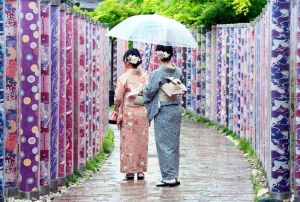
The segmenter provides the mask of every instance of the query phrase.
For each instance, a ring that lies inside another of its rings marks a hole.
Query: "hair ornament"
[[[136,64],[142,60],[138,57],[134,55],[130,55],[127,57],[127,61],[132,64]]]
[[[170,54],[166,52],[160,51],[156,51],[156,53],[160,60],[167,58],[171,55]]]

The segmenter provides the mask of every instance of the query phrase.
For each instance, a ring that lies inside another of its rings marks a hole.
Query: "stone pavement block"
[[[54,200],[64,202],[70,201],[75,202],[122,201],[128,201],[132,202],[140,201],[144,202],[151,201],[170,201],[175,202],[179,201],[222,202],[242,202],[253,201],[254,196],[250,179],[251,167],[241,152],[235,147],[233,143],[213,129],[206,128],[188,120],[183,120],[182,126],[180,152],[181,156],[180,163],[180,177],[181,185],[173,188],[158,188],[154,185],[160,180],[160,174],[155,144],[153,126],[150,130],[149,151],[149,161],[148,170],[144,181],[123,181],[124,175],[119,172],[119,135],[115,126],[112,126],[115,132],[115,148],[112,154],[103,165],[100,171],[81,185],[73,188],[62,196]]]

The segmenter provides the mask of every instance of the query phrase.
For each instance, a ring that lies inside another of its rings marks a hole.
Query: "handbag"
[[[168,77],[164,78],[169,82],[161,86],[161,90],[165,93],[170,97],[172,97],[174,95],[180,95],[184,94],[187,90],[186,86],[178,79],[173,77]]]
[[[114,111],[110,114],[109,119],[109,123],[112,124],[117,124],[118,113],[115,111]]]
[[[144,100],[143,95],[140,95],[136,96],[136,97],[134,101],[134,103],[135,105],[144,106]]]

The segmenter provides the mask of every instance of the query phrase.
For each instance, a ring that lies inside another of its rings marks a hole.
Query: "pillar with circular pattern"
[[[39,170],[40,163],[39,148],[39,142],[40,132],[39,128],[40,84],[40,75],[39,70],[40,66],[39,55],[40,42],[39,1],[35,0],[31,1],[19,1],[20,5],[20,18],[19,20],[21,29],[19,33],[20,43],[20,50],[22,50],[20,54],[20,98],[19,102],[20,104],[20,120],[19,128],[20,126],[19,165],[19,188],[22,196],[31,199],[39,199],[39,181],[40,177]],[[30,30],[31,26],[36,26],[37,30]]]

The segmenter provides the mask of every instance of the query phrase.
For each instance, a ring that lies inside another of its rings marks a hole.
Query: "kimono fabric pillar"
[[[78,30],[79,34],[79,51],[78,49],[79,57],[79,68],[78,72],[79,80],[79,129],[79,145],[78,143],[79,149],[79,169],[83,170],[85,169],[86,157],[86,143],[85,138],[86,122],[86,109],[85,111],[86,103],[86,91],[85,84],[86,80],[85,76],[86,60],[86,28],[85,30],[86,24],[85,17],[84,15],[80,15],[79,22],[79,27],[80,29]]]
[[[201,91],[201,46],[197,47],[197,52],[196,71],[196,106],[196,112],[197,114],[201,114],[201,96],[202,98]],[[198,33],[197,31],[196,38],[197,36],[196,40],[199,41],[201,40],[201,29]],[[177,48],[177,59],[181,58],[181,52],[180,48]],[[177,60],[178,64],[180,61]]]
[[[6,117],[5,126],[6,131],[5,142],[4,166],[5,196],[12,196],[17,195],[17,171],[18,139],[17,121],[18,97],[17,87],[18,83],[17,66],[18,62],[17,53],[18,34],[17,21],[17,14],[18,2],[15,0],[6,0],[4,6],[4,29],[11,31],[6,31],[5,36],[6,57],[5,64],[6,77],[5,86],[5,119]]]
[[[214,121],[216,120],[217,109],[216,94],[216,85],[217,81],[216,63],[216,27],[214,26],[212,26],[211,35],[211,60],[210,67],[209,67],[211,70],[211,100],[210,98],[211,108],[210,119]]]
[[[96,22],[96,114],[95,118],[96,124],[96,153],[99,153],[100,151],[100,112],[100,99],[99,95],[100,91],[100,57],[101,59],[100,52],[100,27],[98,22]]]
[[[1,43],[0,52],[0,157],[1,155],[0,164],[0,201],[4,201],[4,192],[3,188],[4,182],[4,169],[3,171],[4,165],[3,159],[4,153],[4,75],[5,53],[4,45],[1,44],[5,44],[4,40],[4,4],[3,0],[0,0],[0,45]]]
[[[59,150],[58,159],[58,185],[61,186],[65,185],[66,169],[66,150],[65,152],[66,146],[66,92],[66,6],[61,4],[60,9],[60,32],[59,59],[60,63],[59,67],[59,73],[60,77],[59,82],[59,141],[58,152]]]
[[[220,122],[221,122],[221,111],[222,105],[221,107],[222,99],[222,94],[221,88],[222,88],[221,84],[221,80],[222,66],[221,67],[222,59],[221,51],[222,49],[222,29],[221,27],[217,27],[216,30],[217,41],[216,52],[216,58],[217,56],[216,65],[216,79],[217,77],[216,85],[217,97],[216,95],[217,104],[216,108],[217,112],[216,117],[217,115],[217,121]]]
[[[76,12],[73,19],[73,48],[74,46],[73,53],[73,77],[74,75],[73,82],[73,109],[72,107],[73,113],[73,147],[73,157],[74,169],[78,169],[79,148],[79,141],[78,137],[79,133],[79,74],[79,53],[78,55],[79,47],[79,33],[78,35],[79,29],[78,25],[80,13]]]
[[[200,107],[201,111],[200,112],[202,116],[205,116],[206,104],[206,84],[207,86],[206,79],[206,59],[207,61],[206,54],[206,45],[207,43],[206,38],[204,32],[204,30],[201,30],[201,35],[200,35],[202,43],[201,44],[201,50],[200,54],[201,60],[201,64],[200,68],[201,68],[200,72],[201,88],[201,103]]]
[[[211,113],[211,105],[210,101],[211,93],[211,67],[210,69],[211,61],[211,32],[207,32],[206,34],[202,33],[205,31],[201,30],[201,36],[204,35],[206,39],[206,45],[205,49],[206,51],[206,55],[205,57],[206,59],[204,67],[205,69],[205,83],[206,81],[205,90],[205,108],[204,113],[205,117],[209,118]]]
[[[229,108],[228,121],[228,125],[231,130],[233,129],[233,123],[234,105],[235,101],[234,100],[234,29],[233,27],[229,27]]]
[[[39,165],[40,161],[39,152],[39,139],[40,135],[39,126],[39,112],[38,114],[40,96],[39,89],[36,93],[32,89],[39,88],[40,84],[39,71],[40,66],[39,61],[40,36],[39,29],[39,1],[35,1],[19,1],[20,5],[20,17],[19,21],[22,28],[22,32],[20,32],[20,50],[22,50],[20,54],[21,79],[20,84],[20,114],[24,115],[19,118],[20,131],[19,160],[19,185],[21,196],[28,199],[39,199]],[[36,26],[37,30],[30,30],[31,26]]]
[[[296,52],[296,59],[295,80],[295,118],[296,116],[295,123],[295,173],[295,201],[298,202],[300,201],[300,49],[297,45]],[[300,42],[300,32],[297,28],[296,34],[294,33],[293,37],[297,36],[297,38],[296,43],[299,44]],[[297,3],[297,14],[299,13],[300,9],[300,1],[298,0]],[[297,15],[296,21],[297,20],[296,24],[298,28],[300,25],[300,19]]]
[[[241,123],[241,47],[241,29],[239,26],[237,29],[237,45],[237,71],[236,75],[237,79],[237,114],[237,131],[238,135],[240,135]]]
[[[60,2],[59,0],[51,0],[50,15],[51,26],[50,24],[51,31],[51,36],[50,40],[51,48],[51,66],[50,70],[51,74],[51,100],[50,104],[51,108],[50,124],[51,124],[50,128],[50,132],[51,136],[50,141],[50,188],[51,190],[56,192],[58,189],[58,136],[59,120],[58,122],[59,114],[59,90],[58,86],[60,81],[59,80],[59,44],[60,30],[59,26],[60,8],[59,6]]]
[[[195,113],[196,113],[196,100],[197,102],[196,93],[196,75],[197,77],[196,68],[196,49],[191,49],[191,97],[191,111]],[[196,34],[195,31],[191,31],[195,39],[196,38]],[[175,58],[174,56],[173,60]]]
[[[85,122],[86,122],[85,134],[86,144],[86,159],[91,159],[90,150],[90,126],[89,122],[90,116],[90,106],[89,101],[90,97],[89,86],[89,79],[90,77],[89,68],[91,64],[91,39],[90,24],[90,20],[87,16],[86,31],[86,55],[85,60],[86,58],[85,67],[85,76],[86,84],[85,82],[86,100],[86,106],[85,110],[86,116]]]
[[[295,201],[298,202],[300,201],[300,47],[297,46],[296,51],[296,59],[295,80],[295,118],[296,116],[295,123]],[[300,42],[300,32],[298,29],[294,35],[293,35],[295,38],[295,34],[297,38],[295,43],[299,44]],[[300,9],[300,1],[298,0],[297,3],[297,13],[299,13]],[[296,24],[298,28],[300,25],[300,19],[297,15],[296,21],[297,20]]]
[[[92,86],[91,84],[92,91],[91,96],[92,94],[92,103],[91,107],[92,111],[91,118],[92,116],[92,123],[91,131],[92,137],[92,153],[94,158],[96,154],[96,81],[96,59],[97,61],[96,54],[96,25],[95,21],[92,21],[92,72]]]
[[[92,79],[93,75],[92,69],[93,65],[93,43],[93,26],[92,21],[90,18],[89,25],[89,30],[90,34],[89,41],[89,64],[88,71],[89,73],[87,82],[90,84],[88,84],[89,88],[88,90],[88,94],[89,112],[88,110],[89,118],[88,123],[89,129],[88,133],[89,144],[89,148],[88,152],[89,154],[89,158],[93,158],[93,153],[92,134],[92,117],[93,119],[92,112],[92,95],[93,89],[92,91],[93,81]]]
[[[187,48],[186,66],[186,84],[187,88],[186,101],[186,108],[191,111],[191,78],[192,80],[191,73],[192,66],[191,61],[192,63],[191,58],[191,54],[192,50],[191,48]]]
[[[40,194],[49,194],[50,190],[49,181],[50,183],[50,94],[51,90],[50,85],[50,28],[50,1],[43,1],[40,5],[40,11],[41,21],[40,19],[41,27],[41,43],[40,52],[42,60],[41,61],[41,67],[40,71],[41,81],[41,89],[40,112],[40,164]],[[34,91],[38,91],[35,88]]]
[[[73,35],[72,37],[73,29],[73,17],[72,10],[71,8],[67,8],[66,13],[66,149],[65,147],[66,153],[66,175],[71,175],[73,172],[73,89],[73,55]]]
[[[290,190],[290,177],[289,160],[290,156],[289,149],[289,111],[289,46],[290,14],[289,16],[290,8],[290,0],[271,0],[272,11],[271,26],[272,37],[271,42],[272,46],[271,51],[271,126],[271,180],[269,184],[271,192],[270,195],[272,199],[283,199],[290,198],[291,193]]]

